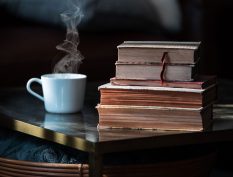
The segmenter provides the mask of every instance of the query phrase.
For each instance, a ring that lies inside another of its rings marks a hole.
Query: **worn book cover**
[[[172,130],[198,131],[207,129],[211,126],[212,122],[212,105],[209,105],[203,108],[176,108],[166,107],[144,106],[118,105],[104,105],[98,104],[97,108],[99,115],[99,129],[110,128],[119,128],[142,129],[149,129]]]
[[[118,79],[124,79],[151,80],[161,80],[161,76],[164,81],[192,81],[197,77],[198,69],[198,65],[168,64],[167,63],[165,67],[160,63],[155,64],[149,63],[144,64],[132,63],[125,63],[117,61],[116,64],[116,72],[115,77]]]
[[[205,89],[198,89],[182,88],[160,87],[135,86],[125,86],[113,85],[109,83],[103,85],[99,87],[100,93],[100,101],[101,105],[124,105],[147,106],[157,106],[170,107],[193,108],[198,108],[203,107],[211,103],[215,102],[217,96],[216,93],[216,85],[212,85]]]
[[[125,41],[125,42],[121,44],[117,47],[118,49],[118,60],[119,62],[138,63],[160,63],[164,53],[167,53],[168,55],[166,59],[167,64],[168,63],[179,64],[195,64],[200,58],[200,42],[192,42],[160,41]]]
[[[166,81],[162,82],[159,80],[152,80],[146,79],[148,80],[129,79],[121,79],[114,77],[110,79],[110,83],[113,85],[130,86],[141,86],[160,87],[165,87],[184,88],[203,89],[204,89],[208,87],[217,83],[217,81],[216,76],[198,76],[195,80],[190,82],[188,81]]]

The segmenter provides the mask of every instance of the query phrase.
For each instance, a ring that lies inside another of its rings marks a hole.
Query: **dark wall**
[[[231,23],[233,23],[232,19],[233,13],[233,1],[225,0],[217,0],[213,1],[209,0],[205,0],[203,4],[204,5],[203,32],[204,54],[205,59],[203,63],[202,72],[205,73],[216,74],[221,77],[233,78],[233,69],[231,64],[233,59],[232,52],[233,31],[233,27]]]
[[[32,20],[10,13],[5,6],[0,6],[0,75],[0,79],[4,82],[0,82],[0,86],[17,85],[22,85],[24,86],[27,80],[32,77],[38,77],[43,74],[52,72],[53,64],[57,54],[56,45],[60,44],[65,38],[66,30],[60,26],[57,26]],[[155,31],[152,32],[149,27],[145,28],[144,24],[142,24],[143,30],[139,30],[136,28],[132,27],[132,29],[120,29],[116,28],[110,30],[105,28],[104,30],[91,30],[88,28],[79,30],[80,38],[80,44],[78,47],[81,52],[85,57],[79,71],[88,76],[88,80],[102,80],[109,81],[109,79],[115,75],[115,63],[117,59],[117,45],[126,40],[170,40],[179,38],[179,33],[169,34],[166,32],[163,33]],[[113,25],[121,27],[117,22]],[[137,17],[134,21],[138,21]],[[5,79],[6,73],[8,77]]]
[[[116,46],[125,40],[172,40],[197,41],[201,40],[203,43],[203,56],[201,62],[201,68],[200,73],[207,74],[216,74],[223,77],[233,78],[231,62],[231,43],[233,40],[233,27],[231,27],[231,18],[233,11],[233,1],[227,0],[179,0],[181,4],[181,8],[183,16],[183,25],[181,33],[171,34],[152,33],[128,30],[122,31],[117,30],[112,32],[106,31],[80,31],[80,50],[86,58],[80,68],[80,71],[89,75],[89,79],[94,80],[107,80],[115,75],[115,66],[114,64],[117,59],[117,53]],[[57,52],[55,46],[64,40],[65,36],[65,30],[55,26],[34,23],[23,21],[4,12],[4,8],[0,8],[0,41],[1,39],[0,48],[1,50],[0,75],[10,72],[15,74],[9,77],[9,84],[14,83],[24,84],[28,78],[39,75],[46,72],[51,72],[52,68],[52,61]]]

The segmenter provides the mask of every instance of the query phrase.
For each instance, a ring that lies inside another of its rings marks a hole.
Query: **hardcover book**
[[[100,103],[96,106],[99,116],[99,129],[112,128],[141,129],[177,130],[194,131],[199,131],[208,129],[212,123],[212,106],[217,98],[216,90],[217,88],[216,77],[198,77],[198,67],[200,56],[200,42],[181,42],[159,41],[126,41],[118,46],[118,59],[116,63],[116,73],[114,78],[111,78],[110,82],[99,87],[100,95]]]
[[[200,42],[188,42],[156,41],[125,41],[125,42],[118,46],[118,60],[119,62],[130,63],[161,63],[161,59],[165,51],[168,54],[167,63],[184,64],[194,64],[199,60],[200,56]]]
[[[149,129],[172,130],[198,131],[205,130],[209,128],[212,122],[212,106],[210,105],[206,107],[202,108],[173,108],[165,107],[143,106],[117,105],[103,105],[99,104],[97,107],[99,115],[99,129],[112,128],[119,128],[142,129]]]
[[[205,89],[195,89],[181,88],[161,87],[157,87],[135,86],[119,86],[108,83],[101,86],[99,88],[101,94],[100,101],[100,105],[124,105],[147,106],[158,106],[169,107],[192,108],[197,108],[204,107],[212,103],[216,100],[216,85],[212,85]]]
[[[166,87],[183,88],[187,88],[200,89],[204,89],[210,86],[211,85],[216,84],[217,82],[216,76],[200,76],[195,79],[195,80],[190,82],[188,81],[166,81],[162,82],[158,80],[148,80],[128,79],[121,79],[114,77],[110,79],[110,83],[113,85],[130,86],[141,86],[160,87]]]
[[[196,78],[197,74],[198,65],[186,65],[166,64],[166,66],[163,70],[163,65],[159,63],[157,64],[148,64],[150,63],[144,64],[128,63],[116,62],[116,73],[115,77],[118,79],[124,79],[151,80],[161,80],[161,74],[163,71],[163,80],[168,81],[192,81]]]

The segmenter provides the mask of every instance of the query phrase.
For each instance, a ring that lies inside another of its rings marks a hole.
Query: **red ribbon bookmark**
[[[160,74],[161,84],[162,85],[163,85],[164,79],[164,75],[166,64],[166,59],[168,55],[168,52],[164,52],[161,60],[162,64],[162,69]]]

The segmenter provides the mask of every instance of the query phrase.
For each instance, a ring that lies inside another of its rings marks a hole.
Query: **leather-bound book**
[[[116,79],[127,79],[150,80],[155,80],[178,81],[191,81],[196,78],[198,71],[198,61],[200,57],[200,42],[186,42],[152,41],[125,41],[124,43],[118,46],[118,59],[116,63]]]

